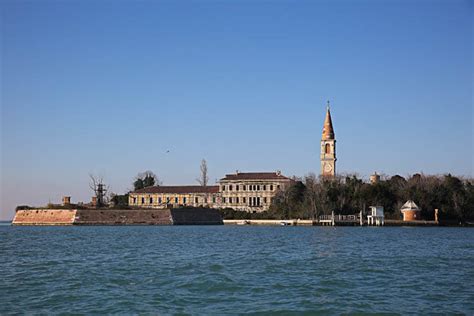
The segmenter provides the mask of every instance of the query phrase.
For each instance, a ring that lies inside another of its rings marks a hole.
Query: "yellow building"
[[[278,171],[276,172],[264,172],[242,173],[229,174],[220,180],[218,186],[154,186],[134,191],[129,194],[129,205],[133,207],[148,208],[162,208],[186,206],[200,207],[200,206],[216,208],[231,208],[237,210],[251,212],[260,212],[268,210],[274,197],[278,191],[283,190],[292,180],[284,176]]]
[[[219,191],[222,198],[222,207],[228,207],[237,210],[250,212],[254,213],[268,210],[272,202],[272,198],[276,195],[278,191],[282,190],[291,183],[292,180],[282,175],[280,171],[275,172],[237,173],[227,175],[220,180]]]
[[[164,208],[184,206],[189,206],[198,207],[202,206],[215,207],[219,205],[219,186],[214,186],[153,186],[134,191],[129,194],[129,206],[148,208]]]

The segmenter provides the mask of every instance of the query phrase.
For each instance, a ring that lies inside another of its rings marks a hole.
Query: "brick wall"
[[[18,210],[16,213],[12,223],[14,225],[72,225],[74,221],[76,214],[76,210],[69,210],[47,209],[33,209],[31,210]]]

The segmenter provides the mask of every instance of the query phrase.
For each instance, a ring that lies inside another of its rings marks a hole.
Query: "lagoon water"
[[[474,230],[469,228],[337,227],[176,226],[54,227],[22,227],[0,226],[0,314],[27,313],[51,314],[66,313],[99,314],[173,314],[177,313],[206,314],[278,313],[282,314],[321,313],[325,314],[389,312],[401,314],[456,313],[474,315]]]

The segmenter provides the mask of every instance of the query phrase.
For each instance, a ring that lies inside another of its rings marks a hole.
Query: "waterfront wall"
[[[18,210],[12,222],[13,225],[71,225],[74,223],[77,210],[69,210],[47,209],[31,209],[29,210]]]
[[[170,210],[166,209],[162,210],[106,210],[85,209],[87,210],[78,210],[74,225],[171,225],[172,222]]]
[[[222,217],[219,211],[215,209],[203,208],[183,208],[181,209],[171,209],[170,212],[172,220],[172,225],[222,225],[223,223]]]
[[[114,210],[106,209],[102,210],[90,209],[69,210],[51,209],[42,209],[18,210],[16,213],[12,223],[14,225],[216,225],[223,224],[220,214],[217,210],[201,208],[187,208],[185,209],[166,209],[162,210],[152,209],[128,210]]]
[[[265,225],[276,226],[284,224],[284,225],[297,226],[311,226],[316,225],[316,221],[312,220],[290,219],[292,220],[280,220],[258,219],[254,219],[244,220],[240,219],[238,220],[225,220],[223,221],[225,225]]]

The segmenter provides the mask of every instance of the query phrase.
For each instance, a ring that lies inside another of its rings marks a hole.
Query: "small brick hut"
[[[411,221],[420,220],[421,218],[421,210],[414,201],[410,200],[409,200],[402,206],[401,211],[403,215],[403,221]]]

